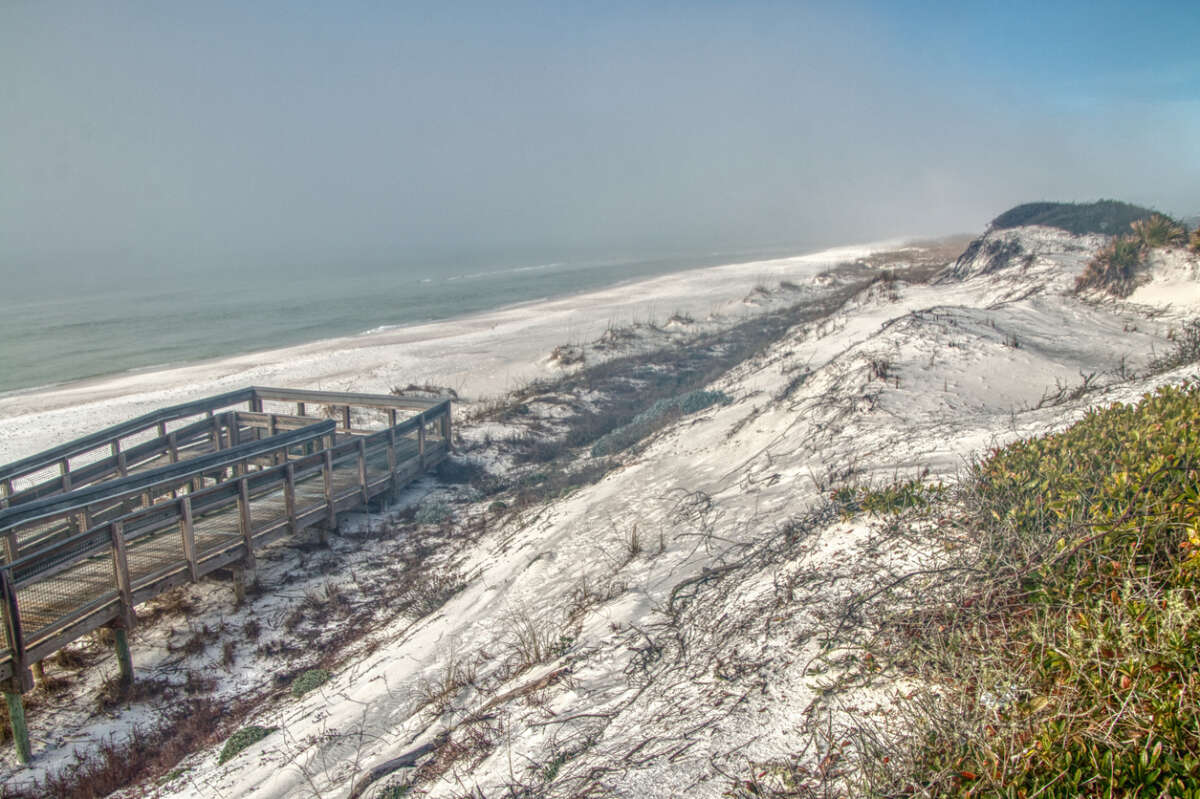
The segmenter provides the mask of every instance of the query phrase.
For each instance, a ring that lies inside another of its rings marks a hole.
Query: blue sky
[[[850,3],[829,7],[795,3],[581,3],[439,4],[347,2],[320,6],[276,2],[177,4],[7,2],[0,8],[0,268],[12,273],[33,264],[66,270],[83,258],[110,269],[170,269],[267,258],[321,263],[356,258],[404,262],[502,253],[556,254],[823,244],[899,235],[978,230],[1000,211],[1022,200],[1121,198],[1184,215],[1200,211],[1200,14],[1190,3]]]

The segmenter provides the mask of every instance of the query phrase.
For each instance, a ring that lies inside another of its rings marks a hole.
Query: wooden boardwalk
[[[451,445],[450,402],[388,396],[304,391],[254,387],[158,411],[0,468],[0,591],[4,636],[0,652],[0,680],[10,698],[30,688],[41,659],[100,626],[116,627],[123,671],[129,663],[125,632],[136,622],[135,606],[159,594],[222,568],[253,569],[256,551],[271,540],[317,525],[335,527],[338,515],[389,495],[445,458]]]

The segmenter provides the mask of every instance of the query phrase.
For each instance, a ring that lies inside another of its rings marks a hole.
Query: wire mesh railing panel
[[[335,497],[343,495],[349,491],[360,487],[357,452],[334,459],[332,476],[333,490]]]
[[[368,448],[367,453],[367,472],[369,481],[374,482],[380,479],[390,476],[391,472],[388,455],[388,448],[386,442],[374,448]]]
[[[187,561],[183,551],[177,523],[160,523],[155,525],[157,531],[150,533],[141,532],[137,537],[126,541],[126,556],[131,582],[135,587],[151,576],[173,567],[184,567]]]
[[[353,408],[352,417],[353,427],[357,430],[381,430],[390,427],[389,414],[386,409],[367,407]]]
[[[28,490],[61,479],[60,466],[56,464],[51,464],[25,474],[12,477],[12,492],[16,495]]]
[[[193,510],[193,532],[197,553],[202,556],[208,553],[228,547],[232,543],[241,541],[239,510],[234,500],[222,507],[209,505],[209,508],[199,511]]]
[[[69,568],[17,589],[18,607],[21,619],[21,626],[27,643],[46,631],[54,629],[61,621],[74,615],[83,607],[115,597],[117,593],[110,549],[79,560]]]
[[[276,485],[269,489],[251,497],[250,510],[253,531],[257,532],[274,523],[282,520],[286,520],[288,516],[284,489],[282,485]]]
[[[154,439],[158,437],[157,425],[131,433],[125,436],[120,439],[120,446],[122,450],[128,450]]]
[[[60,540],[78,532],[77,524],[71,520],[59,518],[24,524],[16,532],[18,547],[21,552],[45,542]]]

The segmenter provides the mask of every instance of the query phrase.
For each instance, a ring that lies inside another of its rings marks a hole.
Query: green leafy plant
[[[292,695],[297,698],[319,687],[328,681],[331,677],[331,673],[327,670],[318,668],[305,671],[292,682],[291,689]]]
[[[266,727],[253,725],[240,729],[227,739],[220,753],[218,763],[223,764],[250,746],[262,740],[279,728],[273,727]]]
[[[944,536],[964,553],[949,581],[957,590],[900,616],[880,637],[889,642],[893,662],[919,671],[932,688],[908,704],[910,739],[884,756],[875,793],[892,796],[1106,797],[1125,796],[1200,797],[1200,696],[1197,692],[1200,654],[1200,384],[1161,388],[1138,403],[1095,410],[1066,431],[997,448],[971,470],[954,507],[940,506],[929,517],[952,528]]]

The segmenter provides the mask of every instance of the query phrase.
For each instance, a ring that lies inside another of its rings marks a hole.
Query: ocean
[[[555,298],[688,269],[798,254],[807,248],[793,247],[715,252],[626,255],[520,262],[512,258],[482,264],[359,264],[300,269],[282,265],[235,269],[174,269],[150,279],[143,275],[91,276],[86,280],[31,280],[0,299],[0,395],[129,371],[148,370],[423,322],[447,319],[540,299]]]

